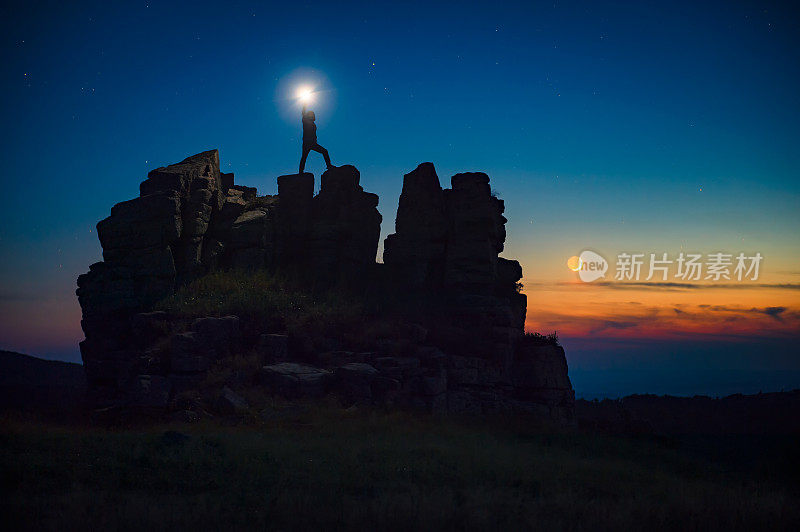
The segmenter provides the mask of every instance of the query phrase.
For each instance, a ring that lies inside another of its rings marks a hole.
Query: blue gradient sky
[[[800,49],[797,8],[762,2],[675,2],[652,8],[644,3],[532,2],[477,7],[467,3],[275,3],[51,3],[25,2],[3,6],[2,143],[4,166],[0,216],[0,347],[78,361],[79,310],[74,293],[76,277],[102,256],[93,227],[116,203],[135,196],[148,171],[209,148],[219,148],[224,170],[235,172],[238,183],[259,187],[259,193],[276,193],[275,176],[295,171],[299,154],[300,121],[283,91],[297,79],[323,79],[325,91],[316,107],[320,142],[329,149],[335,164],[353,163],[361,170],[363,187],[380,195],[384,236],[391,231],[403,175],[425,160],[434,162],[444,186],[456,171],[484,170],[506,202],[509,238],[505,255],[522,261],[531,302],[539,301],[535,286],[571,280],[563,261],[588,246],[611,256],[620,251],[761,251],[766,283],[800,283],[800,152],[798,148]],[[619,348],[574,326],[568,307],[558,312],[563,322],[543,319],[530,323],[574,332],[563,337],[577,389],[637,391],[637,371],[657,371],[638,344],[620,358]],[[755,305],[787,307],[775,341],[797,342],[793,313],[800,305],[798,289],[770,293]],[[800,368],[798,358],[784,355],[771,371],[789,375]],[[601,368],[618,367],[629,384],[602,375]],[[726,370],[722,353],[705,365],[700,370]],[[649,304],[670,306],[669,295],[644,295]],[[312,153],[308,169],[319,175],[324,164]],[[661,388],[679,391],[673,377],[662,377]],[[663,375],[684,366],[659,362]],[[742,371],[760,368],[755,355]],[[737,304],[738,292],[731,290],[728,303]],[[539,309],[552,309],[553,301],[543,301]],[[602,350],[604,365],[594,363]],[[652,329],[638,335],[645,342]]]

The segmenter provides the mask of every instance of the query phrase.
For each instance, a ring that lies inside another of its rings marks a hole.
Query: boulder
[[[563,348],[558,345],[547,344],[543,345],[527,338],[520,343],[512,371],[512,381],[514,388],[514,396],[519,399],[552,407],[561,407],[574,408],[574,392],[569,378],[565,354]]]
[[[376,258],[382,218],[377,209],[378,195],[365,192],[359,184],[360,175],[357,169],[349,164],[327,170],[322,176],[322,185],[319,194],[313,198],[311,206],[312,223],[309,238],[310,263],[315,280],[323,285],[339,282],[353,282],[361,279],[374,268]]]
[[[417,324],[410,324],[408,328],[408,338],[412,343],[417,344],[423,344],[427,338],[428,332],[426,328],[421,325]]]
[[[292,398],[307,397],[318,397],[324,393],[328,377],[332,374],[326,370],[307,365],[290,362],[284,362],[262,367],[261,376],[262,382],[272,391],[277,394]]]
[[[276,261],[277,245],[277,202],[271,197],[259,198],[256,203],[248,205],[244,211],[231,223],[225,246],[225,255],[222,263],[229,267],[250,270],[257,270],[272,267]]]
[[[237,353],[240,349],[241,339],[239,328],[239,318],[235,316],[227,316],[220,318],[210,317],[198,318],[194,320],[191,326],[191,331],[173,335],[170,340],[170,369],[173,374],[197,373],[206,371],[215,360]]]
[[[461,414],[481,414],[481,407],[480,402],[473,394],[466,390],[452,390],[447,393],[447,409],[450,413]]]
[[[221,391],[217,397],[215,404],[217,411],[225,415],[239,415],[246,414],[250,409],[248,402],[242,397],[226,386]]]
[[[255,200],[257,196],[257,190],[255,187],[251,187],[239,185],[234,185],[232,184],[229,188],[228,193],[239,193],[244,200],[248,202]]]
[[[226,192],[234,186],[234,173],[226,173],[220,172],[220,179],[222,190]]]
[[[422,373],[420,361],[418,358],[408,357],[375,357],[372,361],[372,366],[378,370],[382,375],[402,381],[407,380]]]
[[[287,360],[289,355],[288,344],[288,335],[278,334],[262,334],[259,338],[257,347],[258,351],[261,356],[263,361],[277,362]]]
[[[132,317],[131,327],[132,335],[138,346],[143,348],[151,345],[160,339],[169,335],[172,324],[166,312],[162,311],[152,311],[154,312],[141,313],[137,314]]]
[[[449,223],[446,216],[443,193],[433,163],[422,163],[413,171],[404,176],[402,192],[399,201],[394,234],[388,236],[384,244],[384,262],[394,275],[412,287],[440,288],[444,282],[445,256]]]
[[[310,250],[308,246],[312,222],[312,202],[314,194],[314,175],[309,173],[285,175],[278,177],[278,194],[279,200],[277,213],[278,221],[277,239],[278,243],[278,262],[279,266],[288,270],[309,270]]]
[[[171,372],[176,374],[197,373],[205,371],[210,367],[212,359],[208,352],[200,343],[195,332],[177,333],[171,337],[170,344],[170,366]]]
[[[210,359],[224,358],[236,353],[240,350],[241,336],[239,325],[240,319],[236,316],[225,316],[220,318],[208,317],[196,318],[190,327],[200,348]]]
[[[447,367],[448,356],[437,347],[427,346],[420,346],[416,348],[415,356],[420,362],[423,367],[441,369]]]
[[[370,386],[371,398],[374,403],[378,405],[388,406],[393,404],[397,396],[401,389],[401,384],[399,380],[380,375],[372,379]]]
[[[428,372],[421,377],[421,393],[426,396],[437,396],[443,394],[447,391],[447,374],[443,369]]]
[[[508,384],[509,376],[506,369],[501,365],[481,357],[463,357],[456,355],[450,355],[448,360],[447,373],[449,381],[455,385],[459,385],[492,387],[498,385]]]
[[[380,373],[374,367],[368,364],[355,362],[342,365],[334,370],[334,389],[338,395],[348,401],[356,403],[369,403],[372,399],[372,383]]]

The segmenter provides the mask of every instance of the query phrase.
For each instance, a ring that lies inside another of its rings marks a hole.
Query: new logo
[[[577,272],[581,281],[589,283],[604,277],[608,269],[608,262],[600,255],[592,251],[584,250],[577,256],[570,257],[567,262],[567,266],[573,271]]]

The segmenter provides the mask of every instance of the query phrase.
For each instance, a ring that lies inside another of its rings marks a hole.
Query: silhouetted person
[[[299,173],[303,174],[305,164],[309,151],[315,151],[321,153],[324,157],[327,169],[331,169],[333,165],[331,163],[328,152],[324,147],[320,146],[317,142],[315,119],[315,113],[312,111],[307,111],[304,104],[302,111],[303,136],[302,149],[302,154],[299,167]]]

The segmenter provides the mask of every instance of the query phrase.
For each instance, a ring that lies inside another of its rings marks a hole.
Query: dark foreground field
[[[448,418],[364,409],[347,411],[333,403],[322,405],[275,404],[251,416],[171,424],[138,418],[125,422],[97,419],[82,401],[84,384],[82,367],[3,352],[0,356],[0,509],[4,529],[166,529],[372,529],[719,530],[800,529],[800,451],[797,445],[800,392],[709,399],[632,396],[621,401],[579,402],[577,428],[561,429],[544,426],[529,418]]]
[[[640,529],[709,530],[796,529],[800,521],[800,498],[792,479],[770,479],[769,469],[740,469],[689,455],[662,442],[538,428],[527,420],[447,420],[374,411],[278,409],[273,420],[253,425],[226,426],[216,421],[190,425],[108,429],[46,425],[5,419],[0,437],[0,463],[4,493],[0,506],[5,520],[20,528],[48,529],[253,528],[292,529],[572,529],[611,530]]]

